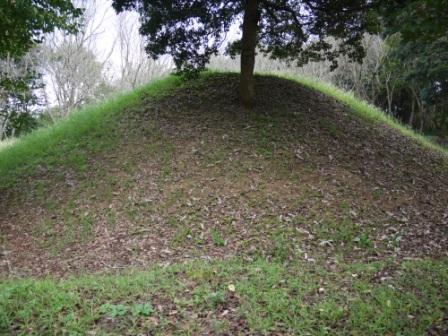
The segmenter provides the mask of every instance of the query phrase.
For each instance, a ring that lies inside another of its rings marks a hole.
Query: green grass
[[[87,152],[98,152],[107,148],[111,148],[118,140],[113,127],[117,120],[117,116],[126,109],[137,105],[145,94],[153,96],[165,94],[171,89],[179,86],[181,82],[179,78],[170,76],[164,79],[156,81],[130,92],[118,95],[99,105],[87,106],[53,125],[41,128],[9,144],[0,146],[0,186],[12,185],[23,172],[32,172],[36,167],[67,166],[77,170],[86,169]]]
[[[149,333],[164,335],[175,330],[175,334],[190,335],[212,332],[228,332],[233,319],[244,320],[251,333],[268,334],[275,331],[285,334],[316,335],[424,335],[427,329],[442,324],[444,309],[448,303],[448,277],[446,261],[410,261],[404,263],[393,272],[393,279],[379,280],[377,275],[379,271],[391,269],[392,262],[380,262],[370,264],[338,265],[338,272],[330,272],[321,267],[299,263],[295,263],[285,266],[279,263],[260,260],[249,262],[235,259],[209,263],[197,262],[167,267],[156,267],[146,272],[133,272],[119,276],[107,275],[86,276],[61,280],[45,279],[8,280],[0,283],[0,333],[26,335],[58,334],[77,335],[93,334],[106,335]]]

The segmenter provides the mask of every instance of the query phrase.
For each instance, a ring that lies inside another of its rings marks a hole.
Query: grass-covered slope
[[[86,107],[51,126],[39,129],[17,140],[7,142],[0,147],[0,187],[13,184],[28,174],[33,173],[39,165],[49,167],[62,165],[82,169],[87,158],[89,152],[100,151],[113,146],[116,139],[115,124],[124,111],[137,105],[143,95],[157,96],[165,94],[170,90],[180,85],[180,79],[173,77],[170,77],[157,81],[133,91],[116,96],[103,103]]]
[[[266,76],[257,77],[257,105],[251,113],[240,109],[237,96],[238,78],[235,74],[207,74],[197,81],[182,84],[173,77],[77,114],[53,128],[41,130],[0,151],[0,272],[4,279],[0,285],[0,331],[9,334],[195,334],[350,334],[357,335],[400,334],[409,335],[442,334],[446,331],[447,281],[447,240],[448,168],[445,153],[350,96],[321,85]],[[90,272],[101,272],[109,275],[81,275]],[[51,278],[38,280],[27,276]]]

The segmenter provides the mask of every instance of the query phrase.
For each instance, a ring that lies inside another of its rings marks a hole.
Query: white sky
[[[94,29],[99,33],[95,39],[95,53],[100,61],[104,61],[109,57],[112,72],[117,71],[120,63],[120,56],[119,49],[116,44],[118,32],[117,27],[118,21],[118,17],[115,11],[112,7],[112,0],[96,0],[98,4],[98,10],[91,25],[95,27]],[[128,15],[131,20],[138,22],[138,13],[129,13]]]

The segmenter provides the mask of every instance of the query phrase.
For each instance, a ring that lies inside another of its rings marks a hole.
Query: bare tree
[[[46,50],[46,73],[54,95],[61,112],[60,118],[64,116],[72,109],[98,97],[98,90],[104,82],[101,63],[98,62],[93,52],[83,46],[79,46],[65,42],[54,49],[50,50]]]
[[[65,117],[71,110],[91,101],[102,99],[112,91],[120,91],[132,89],[149,81],[167,74],[172,68],[172,61],[167,57],[156,61],[149,59],[144,50],[144,42],[138,31],[138,16],[131,13],[123,13],[118,16],[113,12],[107,0],[76,0],[76,6],[85,8],[83,16],[83,27],[76,35],[69,35],[57,32],[46,36],[46,40],[42,47],[42,57],[41,64],[47,85],[45,95],[47,102],[47,111],[51,118]],[[114,39],[106,48],[103,40]],[[57,108],[49,108],[56,104]]]
[[[172,70],[173,66],[170,58],[167,57],[156,60],[149,59],[144,49],[145,43],[143,38],[138,31],[138,16],[133,13],[122,13],[117,16],[117,44],[119,51],[120,60],[119,67],[120,78],[114,83],[118,90],[124,90],[132,89],[149,81],[163,76]]]
[[[105,68],[113,50],[113,45],[108,49],[101,62],[98,57],[99,52],[96,48],[97,39],[104,35],[104,23],[108,9],[102,8],[102,2],[94,1],[77,1],[75,5],[86,8],[83,15],[83,28],[76,34],[72,35],[56,32],[47,36],[42,48],[42,58],[41,65],[47,81],[47,97],[53,97],[59,108],[59,115],[51,117],[62,117],[68,114],[70,110],[79,106],[89,101],[101,99],[103,95],[101,91],[107,81]]]
[[[361,63],[352,62],[346,57],[339,57],[338,62],[338,68],[332,74],[331,83],[347,91],[351,91],[357,96],[371,103],[375,103],[381,90],[383,78],[382,77],[381,69],[385,55],[385,45],[383,39],[378,35],[373,35],[365,34],[362,43],[365,50],[366,54]]]

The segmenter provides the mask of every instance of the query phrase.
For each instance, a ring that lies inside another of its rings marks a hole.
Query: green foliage
[[[38,123],[36,119],[31,112],[26,109],[23,111],[14,110],[8,113],[5,112],[2,116],[2,121],[4,124],[3,135],[2,133],[3,139],[7,137],[14,136],[20,136],[31,131],[37,127]],[[23,103],[21,102],[19,106]],[[0,115],[2,114],[0,111]]]
[[[149,302],[141,304],[136,304],[132,305],[130,310],[131,310],[132,315],[137,316],[150,316],[154,311],[154,309],[151,303]]]
[[[396,0],[385,2],[380,13],[384,22],[385,34],[388,36],[400,32],[405,42],[415,42],[430,43],[445,36],[448,28],[448,5],[446,0],[411,0],[403,1]]]
[[[30,110],[38,101],[34,90],[39,87],[37,83],[39,76],[35,68],[23,67],[21,75],[11,73],[10,67],[17,68],[20,63],[26,63],[24,59],[27,53],[37,44],[42,42],[44,35],[58,29],[68,32],[75,32],[78,28],[81,9],[75,7],[71,0],[5,0],[0,2],[0,107],[0,140],[7,136],[20,135],[36,127],[37,123]]]
[[[386,54],[380,66],[381,85],[379,95],[374,103],[384,108],[413,127],[427,133],[437,133],[441,136],[448,136],[448,58],[447,54],[448,46],[448,40],[446,34],[448,30],[448,3],[444,0],[411,0],[409,1],[393,1],[385,2],[379,11],[383,24],[383,34],[386,38],[387,47]]]
[[[388,39],[388,48],[386,57],[382,67],[383,72],[389,77],[389,81],[394,85],[393,100],[393,105],[396,112],[403,120],[420,129],[428,131],[434,129],[448,133],[448,53],[448,37],[443,37],[435,40],[407,42],[400,36],[394,36]]]
[[[111,317],[116,317],[125,315],[128,311],[128,309],[125,305],[121,304],[108,304],[110,303],[100,306],[99,310],[102,314],[106,314]]]
[[[0,60],[9,57],[20,57],[30,50],[33,45],[41,42],[45,33],[49,33],[56,29],[61,29],[70,32],[76,31],[78,24],[77,20],[82,12],[79,8],[75,8],[72,2],[68,0],[6,0],[0,2],[0,17],[2,18],[0,22]]]
[[[120,304],[114,304],[108,303],[104,304],[99,308],[99,312],[103,314],[113,318],[123,316],[127,314],[131,314],[134,316],[150,316],[154,311],[152,304],[149,302],[145,303],[139,303],[130,305]]]
[[[41,104],[35,91],[43,87],[40,75],[36,72],[36,67],[31,65],[35,60],[36,56],[34,53],[29,53],[26,58],[18,60],[9,58],[5,60],[0,60],[0,140],[13,136],[18,136],[28,132],[37,126],[37,121],[32,112]]]

